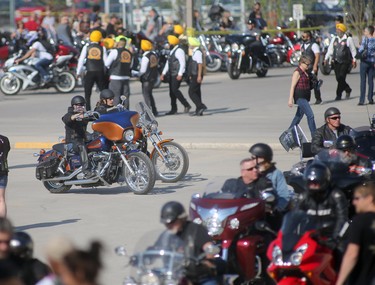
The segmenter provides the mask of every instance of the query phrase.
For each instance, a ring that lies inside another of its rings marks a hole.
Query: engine
[[[113,183],[116,179],[118,175],[119,170],[122,162],[119,158],[118,160],[116,153],[98,152],[91,152],[93,153],[89,153],[89,159],[92,169],[93,170],[100,174],[100,175],[105,181],[109,183]]]

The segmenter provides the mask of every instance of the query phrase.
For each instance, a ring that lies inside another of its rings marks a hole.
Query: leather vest
[[[131,76],[131,69],[132,55],[130,51],[128,49],[124,48],[119,48],[117,49],[118,53],[117,58],[115,59],[110,68],[110,75],[125,76]]]
[[[315,59],[315,55],[312,49],[312,47],[313,43],[311,41],[306,49],[305,47],[305,43],[301,45],[301,53],[309,58],[312,64],[314,63]]]
[[[90,43],[87,48],[86,63],[86,70],[89,71],[104,71],[103,50],[102,46],[101,46],[97,43]]]
[[[180,64],[176,56],[175,55],[176,51],[181,47],[177,46],[177,48],[171,53],[170,54],[168,60],[169,67],[169,71],[172,77],[173,76],[177,76],[178,75],[179,67],[180,69]]]
[[[159,76],[158,69],[158,58],[154,51],[150,51],[149,53],[145,55],[149,60],[146,72],[141,76],[141,82],[152,81],[156,81],[157,77]]]
[[[339,42],[337,37],[334,41],[333,46],[334,51],[333,52],[333,56],[334,60],[340,63],[347,63],[351,61],[351,55],[349,47],[347,45],[347,39],[342,40],[344,41]]]
[[[200,48],[196,48],[195,50],[194,48],[193,54],[190,60],[189,59],[188,71],[188,75],[191,76],[197,76],[198,74],[198,63],[194,60],[193,59],[194,55],[199,49]]]

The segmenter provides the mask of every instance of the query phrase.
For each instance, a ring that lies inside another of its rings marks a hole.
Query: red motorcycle
[[[282,226],[275,239],[268,248],[267,255],[271,262],[267,270],[269,274],[278,284],[285,285],[326,285],[335,284],[337,275],[334,269],[332,250],[326,245],[326,241],[319,234],[319,230],[317,230],[315,221],[303,211],[293,211],[285,215]]]
[[[221,249],[221,256],[228,264],[228,274],[239,274],[245,282],[255,282],[261,280],[262,276],[262,265],[261,254],[266,252],[265,242],[262,234],[254,231],[256,221],[264,219],[266,214],[265,207],[266,203],[274,201],[275,197],[271,194],[264,192],[261,199],[237,197],[237,195],[232,193],[216,192],[202,195],[197,194],[192,197],[189,210],[190,218],[196,223],[204,225],[217,244]]]

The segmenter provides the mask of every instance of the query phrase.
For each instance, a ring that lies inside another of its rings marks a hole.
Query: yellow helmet
[[[153,46],[151,42],[147,40],[143,40],[145,39],[141,40],[141,49],[144,51],[148,51],[152,50]]]
[[[188,42],[190,46],[194,47],[198,47],[200,46],[200,42],[198,38],[194,37],[188,37]]]
[[[114,47],[115,41],[113,38],[105,38],[103,41],[103,43],[106,49],[112,49]]]
[[[102,40],[102,35],[100,31],[96,30],[95,30],[91,32],[90,37],[90,41],[93,42],[100,42],[101,38]]]
[[[179,40],[176,36],[170,35],[168,35],[167,39],[169,44],[171,45],[175,45],[179,44]]]
[[[177,24],[178,25],[174,25],[174,33],[178,35],[180,35],[184,33],[184,29],[181,25]]]

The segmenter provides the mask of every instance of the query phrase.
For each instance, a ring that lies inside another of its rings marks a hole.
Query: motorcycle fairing
[[[101,136],[88,143],[87,146],[88,151],[109,151],[111,147],[111,145],[109,141],[103,136]]]
[[[253,278],[261,272],[255,272],[256,266],[255,267],[256,262],[256,256],[263,250],[264,252],[264,237],[257,235],[251,235],[253,236],[248,236],[241,239],[237,241],[236,252],[237,260],[239,264],[246,265],[241,269],[246,281]]]
[[[22,90],[24,90],[29,86],[34,86],[37,84],[31,80],[38,74],[38,71],[35,69],[29,66],[25,65],[16,65],[18,66],[13,66],[9,68],[9,72],[10,72],[16,77],[17,77],[22,80]],[[29,75],[25,74],[25,70],[29,71],[30,73]]]

